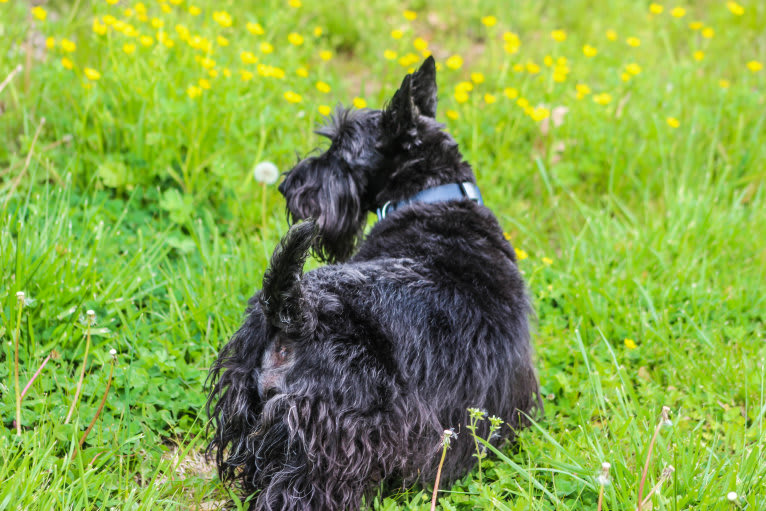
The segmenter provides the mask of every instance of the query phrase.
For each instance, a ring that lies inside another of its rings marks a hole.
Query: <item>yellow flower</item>
[[[485,26],[490,27],[495,26],[497,22],[497,18],[493,15],[489,15],[481,18],[481,21]]]
[[[410,10],[405,10],[404,12],[403,10],[403,15],[407,20],[412,21],[416,19],[418,14],[414,11]]]
[[[37,6],[32,9],[31,10],[32,15],[36,18],[41,21],[45,20],[47,16],[47,12],[44,8],[40,6]]]
[[[516,104],[520,107],[524,109],[530,106],[529,103],[529,102],[526,98],[520,97],[516,102]]]
[[[321,81],[317,81],[319,82],[316,82],[316,87],[319,92],[326,93],[330,93],[331,89],[330,85],[325,82]]]
[[[388,49],[384,51],[383,55],[385,59],[390,60],[395,60],[397,57],[397,53],[392,50]]]
[[[208,69],[214,68],[216,65],[216,61],[208,57],[205,57],[201,59],[200,64],[201,64],[203,68]]]
[[[273,52],[274,48],[273,47],[270,43],[266,42],[262,42],[259,46],[260,51],[265,54],[269,54]]]
[[[457,111],[449,109],[445,113],[448,119],[452,120],[456,120],[459,118],[459,114]]]
[[[210,82],[206,79],[203,78],[198,81],[200,87],[203,89],[207,90],[211,88],[211,86]]]
[[[188,29],[188,28],[183,25],[179,24],[175,25],[175,29],[179,36],[182,41],[187,41],[190,37],[190,33]]]
[[[686,12],[686,10],[682,7],[674,7],[670,12],[670,13],[673,17],[680,18],[685,16]]]
[[[214,21],[221,26],[225,28],[231,27],[232,23],[232,19],[229,13],[225,11],[214,11],[213,16]]]
[[[397,40],[402,38],[404,34],[402,30],[397,29],[393,29],[390,34],[392,38]]]
[[[123,34],[128,37],[138,37],[139,34],[137,30],[132,25],[128,24],[126,24],[123,31]]]
[[[302,102],[302,96],[292,91],[287,91],[284,93],[284,97],[288,102],[296,104]]]
[[[139,42],[144,46],[149,47],[153,45],[154,43],[154,39],[150,36],[146,35],[139,37]]]
[[[263,35],[265,32],[261,25],[258,23],[252,22],[248,22],[246,25],[247,30],[251,33],[255,35]]]
[[[526,65],[526,71],[531,74],[535,74],[539,73],[541,69],[540,69],[539,65],[538,65],[533,62],[528,62]]]
[[[162,28],[164,25],[164,21],[158,18],[154,17],[151,20],[151,24],[153,28],[158,29]]]
[[[487,92],[484,96],[484,100],[486,104],[492,104],[496,102],[497,100],[496,96],[488,93]]]
[[[468,92],[472,91],[474,87],[472,82],[468,81],[462,81],[458,83],[457,83],[455,87],[456,92],[457,91]]]
[[[529,257],[527,253],[527,252],[522,249],[516,248],[514,248],[517,260],[519,261],[527,259]]]
[[[301,7],[303,5],[302,4],[301,0],[288,0],[288,5],[293,8],[296,9]]]
[[[535,122],[539,122],[549,117],[551,112],[546,108],[542,107],[537,107],[531,112],[530,116]],[[548,264],[550,263],[545,263]]]
[[[314,37],[321,37],[322,33],[323,35],[323,31],[322,27],[318,26],[317,26],[313,29],[313,33]]]
[[[258,62],[258,57],[253,53],[249,51],[242,51],[240,54],[240,58],[244,65],[245,64],[254,64]]]
[[[169,0],[171,4],[178,5],[180,5],[182,2],[182,0]]]
[[[583,54],[587,57],[594,57],[598,52],[598,50],[594,47],[590,45],[587,44],[583,46]]]
[[[222,72],[223,76],[227,78],[231,77],[231,72],[229,68],[224,68]]]
[[[218,75],[218,70],[216,69],[212,69],[208,70],[208,75],[212,78],[216,78]]]
[[[667,117],[666,120],[667,124],[672,128],[677,128],[680,126],[680,122],[677,118],[671,117]]]
[[[631,75],[629,73],[625,72],[621,74],[621,77],[622,81],[627,82],[631,79]]]
[[[485,80],[485,78],[483,74],[479,72],[472,72],[470,75],[471,81],[472,81],[477,84],[482,84]]]
[[[750,60],[746,65],[750,71],[754,73],[759,71],[763,68],[762,64],[758,61],[754,60]]]
[[[720,79],[718,83],[719,85],[722,89],[727,89],[729,88],[731,84],[730,84],[729,80],[724,79]]]
[[[71,53],[75,51],[76,49],[76,44],[72,41],[68,39],[65,38],[61,40],[61,46],[64,51]]]
[[[585,84],[577,84],[575,88],[577,93],[576,96],[578,100],[583,98],[587,95],[591,93],[591,90],[589,86]]]
[[[419,51],[423,51],[427,49],[428,47],[428,42],[424,39],[420,37],[417,37],[413,42],[413,46]]]
[[[147,12],[146,6],[141,2],[139,2],[134,6],[137,13],[142,14],[146,14]]]
[[[55,43],[55,38],[51,37],[47,37],[45,42],[46,48],[51,49],[55,47],[56,41]]]
[[[318,112],[323,116],[329,116],[331,112],[331,107],[327,105],[320,105],[318,108]]]
[[[693,53],[693,58],[698,61],[700,61],[704,59],[704,52],[699,50]]]
[[[704,26],[703,22],[699,21],[694,21],[689,23],[689,28],[692,30],[699,30]]]
[[[112,5],[113,5],[117,4],[119,0],[106,0],[107,4]]]
[[[567,36],[566,32],[563,30],[558,29],[551,32],[551,36],[554,40],[558,42],[562,42],[566,40]]]
[[[553,262],[552,258],[544,257],[540,260],[546,265],[551,265]]]
[[[466,91],[459,90],[454,93],[454,97],[457,102],[462,104],[463,103],[467,102],[469,98],[469,97]]]
[[[250,71],[246,70],[240,70],[240,74],[241,80],[246,82],[254,78],[254,73]]]
[[[104,23],[108,26],[112,26],[117,20],[114,16],[110,15],[106,15],[102,18]]]
[[[525,67],[524,65],[520,63],[517,63],[513,65],[513,71],[517,73],[520,73],[524,71]]]
[[[629,350],[633,350],[637,348],[637,345],[634,340],[625,337],[624,342],[625,347],[629,349]]]
[[[195,6],[189,6],[188,11],[192,16],[198,16],[200,13],[201,15],[201,10],[199,7]]]
[[[506,97],[510,99],[514,99],[518,97],[519,96],[519,92],[516,88],[510,87],[508,87],[504,89],[503,93]]]
[[[100,72],[94,69],[85,67],[83,70],[84,73],[87,78],[92,81],[96,81],[100,79],[102,77],[101,76]]]
[[[73,67],[73,63],[69,58],[65,57],[64,56],[61,60],[61,65],[66,69],[67,69],[71,70]]]
[[[333,55],[331,51],[327,50],[319,51],[319,58],[325,61],[329,61],[331,59]]]
[[[713,38],[715,34],[715,30],[711,27],[707,27],[703,29],[701,33],[704,38],[709,38],[707,39]]]
[[[289,43],[295,46],[299,46],[303,44],[304,40],[303,36],[295,32],[293,32],[288,35],[288,39]]]
[[[278,67],[275,66],[271,67],[270,65],[270,75],[275,78],[279,79],[283,79],[285,76],[285,71],[282,69]]]
[[[744,14],[744,8],[736,2],[734,1],[728,1],[727,4],[727,8],[734,14],[738,16],[740,16]]]
[[[520,47],[521,43],[519,36],[515,33],[511,32],[506,32],[503,34],[504,44],[504,50],[509,54],[514,54],[518,52]]]
[[[461,56],[457,55],[451,55],[445,62],[447,67],[451,69],[456,70],[461,68],[463,64],[463,60]]]
[[[626,65],[626,71],[632,75],[636,75],[640,74],[642,70],[641,66],[636,63],[629,63],[631,64]]]
[[[228,46],[230,43],[228,39],[225,37],[220,35],[218,36],[217,36],[216,40],[219,46],[224,47]]]
[[[129,55],[133,54],[136,50],[136,45],[132,43],[126,43],[122,46],[123,52]]]
[[[187,87],[186,92],[188,96],[192,99],[194,99],[202,94],[202,90],[199,86],[191,85]]]
[[[601,93],[593,96],[593,101],[601,105],[605,105],[609,104],[612,100],[612,96],[610,94],[606,93]]]
[[[641,43],[640,39],[636,37],[632,36],[626,39],[626,42],[629,46],[634,47],[639,47]]]
[[[565,82],[567,78],[567,73],[562,71],[557,68],[553,73],[552,76],[554,82],[561,83]]]
[[[543,60],[544,65],[547,67],[551,67],[554,63],[553,57],[549,55],[546,55]]]
[[[366,107],[367,105],[367,101],[360,97],[355,97],[353,100],[353,104],[355,108],[361,109]]]
[[[107,25],[100,23],[98,19],[94,18],[92,27],[92,31],[98,35],[102,35],[106,34],[107,30]]]
[[[618,39],[618,35],[616,31],[612,29],[607,29],[606,34],[607,39],[612,40],[610,41],[615,41]]]
[[[164,3],[162,5],[161,3],[161,8],[164,13],[168,13],[172,12],[172,8],[168,5]]]
[[[649,8],[650,12],[654,14],[661,14],[663,11],[663,6],[659,4],[655,3],[650,3]]]
[[[296,69],[296,74],[300,77],[304,78],[308,77],[309,73],[307,68],[305,67],[300,67]]]
[[[134,13],[133,9],[129,8],[125,8],[127,9],[124,9],[123,13],[126,18],[128,18],[132,17]]]

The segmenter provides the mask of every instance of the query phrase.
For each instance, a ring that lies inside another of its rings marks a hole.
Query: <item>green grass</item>
[[[386,48],[405,56],[420,35],[440,62],[440,115],[474,167],[487,204],[496,212],[515,247],[529,256],[520,261],[537,309],[534,343],[547,412],[537,425],[521,434],[519,445],[489,452],[478,469],[438,495],[442,509],[596,510],[601,463],[611,462],[611,484],[605,488],[603,510],[636,509],[641,474],[662,406],[671,407],[672,426],[661,429],[651,456],[644,496],[669,464],[676,470],[652,499],[654,509],[764,509],[766,384],[766,177],[765,88],[766,36],[766,6],[748,1],[738,17],[722,1],[687,4],[685,15],[649,14],[648,2],[506,2],[380,1],[371,6],[306,2],[296,9],[283,2],[199,2],[201,16],[188,14],[188,4],[146,2],[147,22],[125,17],[126,4],[81,1],[48,3],[46,21],[32,21],[26,2],[0,2],[0,82],[19,64],[25,65],[0,95],[0,509],[195,509],[234,499],[197,455],[205,444],[204,380],[219,347],[238,326],[247,298],[258,288],[271,251],[285,229],[284,204],[275,187],[253,182],[253,164],[268,159],[286,171],[296,156],[321,143],[311,131],[321,117],[317,107],[362,98],[377,108],[391,95],[409,66],[382,57]],[[429,509],[431,488],[418,486],[369,503],[373,509]],[[55,353],[22,401],[22,436],[15,433],[14,345],[18,328],[21,388],[49,354]],[[75,392],[85,348],[85,313],[97,313],[81,399],[71,423],[64,423]],[[110,27],[103,36],[93,32],[93,15],[125,19],[154,41],[150,48]],[[542,117],[560,105],[568,108],[560,126],[534,120],[507,88],[515,88]],[[117,350],[114,378],[105,407],[81,449],[75,449],[105,393],[112,349]],[[210,53],[188,47],[174,26],[179,23],[212,42]],[[462,104],[454,93],[473,71],[484,75]],[[158,17],[174,48],[161,47],[150,19]],[[517,33],[522,45],[512,54],[504,49],[506,31]],[[222,27],[211,18],[215,8],[231,13],[232,27]],[[242,63],[240,52],[251,50],[268,69]],[[716,31],[711,39],[688,27],[697,20]],[[203,78],[211,84],[193,99],[187,92]],[[289,32],[301,33],[305,42],[296,48],[286,41]],[[447,56],[461,55],[461,69],[446,68]],[[203,57],[215,60],[216,78],[201,65]],[[250,34],[245,23],[260,22],[264,35]],[[578,99],[575,84],[587,84],[592,93]],[[100,71],[97,82],[84,78],[85,67]],[[72,54],[61,48],[62,37],[77,43]],[[550,38],[554,28],[567,31],[563,43]],[[19,322],[18,290],[28,297]],[[621,79],[630,63],[639,64],[640,72]],[[598,48],[596,57],[583,56],[584,43]],[[609,104],[596,104],[593,95],[609,93]],[[315,89],[318,79],[331,85],[327,95]],[[285,100],[287,90],[302,96],[299,104]],[[496,26],[483,26],[482,16],[497,16]],[[405,7],[418,13],[414,22],[402,17]],[[273,44],[273,54],[259,52],[263,41]],[[122,50],[125,43],[138,46],[130,56]],[[630,36],[641,39],[638,48],[625,43]],[[61,58],[71,59],[73,70],[63,68]],[[255,74],[244,82],[240,70]]]

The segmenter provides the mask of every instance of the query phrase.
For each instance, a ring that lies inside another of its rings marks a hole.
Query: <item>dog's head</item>
[[[384,110],[338,108],[328,124],[318,129],[317,134],[330,138],[330,146],[324,153],[304,159],[288,172],[279,189],[287,201],[288,213],[292,221],[308,218],[315,218],[320,232],[313,246],[316,256],[327,261],[343,261],[351,255],[355,244],[362,232],[368,212],[380,206],[381,192],[388,184],[392,174],[402,167],[402,160],[418,160],[423,158],[417,152],[422,142],[423,134],[429,131],[441,132],[441,126],[434,120],[437,102],[434,59],[430,56],[416,72],[405,77],[399,89]]]

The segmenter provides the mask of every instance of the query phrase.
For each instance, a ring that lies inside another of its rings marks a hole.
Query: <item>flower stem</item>
[[[25,387],[21,393],[20,399],[23,399],[25,395],[31,386],[39,375],[45,366],[51,358],[50,353],[44,360]]]
[[[446,457],[446,453],[449,446],[449,439],[452,434],[452,430],[445,430],[443,434],[443,449],[435,480],[434,485],[431,504],[431,511],[435,511],[436,507],[437,497],[443,465]]]
[[[667,420],[668,414],[670,410],[668,407],[664,406],[662,410],[661,418],[656,427],[652,438],[649,447],[640,483],[638,497],[638,504],[637,511],[642,511],[643,504],[643,493],[653,448],[660,430]]]
[[[113,356],[110,366],[110,371],[106,387],[99,406],[94,417],[80,439],[77,447],[73,452],[72,459],[74,459],[79,448],[80,451],[88,435],[92,429],[100,415],[102,411],[106,401],[111,385],[115,363],[115,359]]]
[[[14,353],[14,373],[15,387],[16,423],[16,432],[17,436],[21,436],[21,399],[19,379],[19,354],[20,332],[20,327],[22,316],[22,312],[24,305],[24,293],[20,291],[17,295],[17,302],[18,306],[16,326],[15,330]]]
[[[88,316],[86,330],[86,344],[84,356],[74,398],[71,405],[64,424],[68,424],[70,421],[79,399],[83,383],[91,339],[91,317],[95,317],[92,311],[88,311]]]

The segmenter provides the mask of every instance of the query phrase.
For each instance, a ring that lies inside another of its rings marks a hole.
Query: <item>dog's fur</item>
[[[471,168],[462,158],[455,141],[436,120],[435,64],[430,57],[416,73],[407,76],[385,110],[338,110],[331,123],[318,132],[332,140],[326,153],[300,161],[286,176],[281,188],[292,220],[315,219],[294,224],[275,251],[261,289],[249,302],[244,323],[222,350],[211,370],[212,389],[207,406],[215,431],[210,445],[223,480],[239,482],[247,494],[256,491],[251,509],[357,509],[363,496],[382,482],[399,484],[435,480],[444,429],[453,427],[461,433],[447,454],[442,480],[448,482],[466,473],[475,463],[473,440],[465,430],[468,406],[482,408],[507,422],[495,443],[511,437],[540,406],[537,381],[533,367],[528,320],[532,309],[512,250],[491,210],[467,199],[433,203],[415,203],[391,213],[371,230],[352,257],[369,212],[385,202],[403,200],[426,188],[448,183],[475,181]],[[332,263],[303,275],[303,264],[311,246],[317,256]]]

